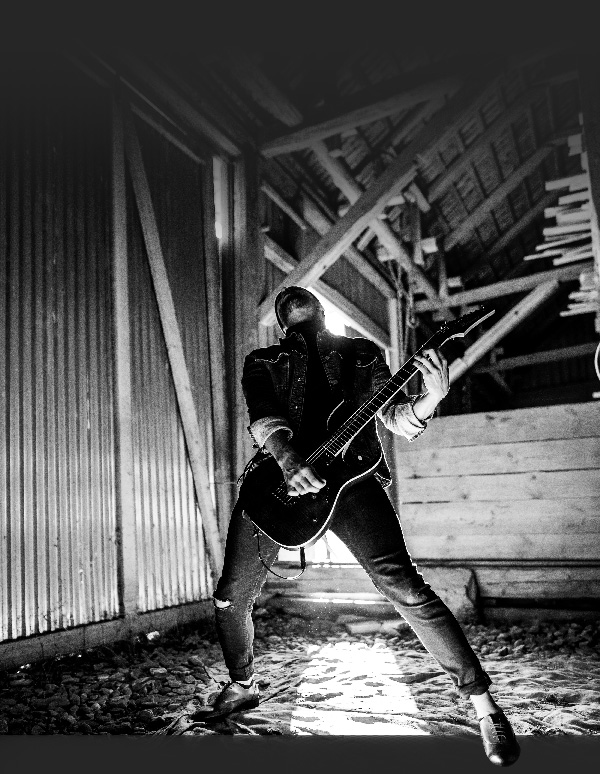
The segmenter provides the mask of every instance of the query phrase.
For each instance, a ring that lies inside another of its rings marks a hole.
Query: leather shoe
[[[203,707],[188,717],[195,722],[201,722],[219,719],[228,715],[233,712],[256,707],[259,703],[259,692],[257,684],[253,681],[248,688],[234,681],[230,681],[223,689],[216,698],[212,707]]]
[[[488,715],[480,720],[480,730],[485,751],[490,761],[498,766],[508,766],[512,764],[519,758],[520,748],[510,723],[502,711],[498,711]]]

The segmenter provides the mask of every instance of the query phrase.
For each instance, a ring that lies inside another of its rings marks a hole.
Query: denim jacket
[[[248,408],[250,424],[248,428],[259,456],[268,454],[263,447],[269,435],[284,428],[291,436],[299,428],[302,416],[307,357],[306,343],[298,332],[292,332],[277,345],[255,350],[246,357],[243,370],[242,385]],[[326,375],[333,392],[356,408],[378,391],[392,375],[379,347],[368,339],[337,336],[324,329],[317,334],[317,346]],[[408,396],[401,390],[377,414],[387,429],[412,441],[424,431],[430,418],[421,421],[416,416],[412,407],[421,394]],[[351,443],[347,453],[373,462],[382,457],[374,473],[384,486],[391,484],[391,475],[383,454],[375,421],[370,421]]]

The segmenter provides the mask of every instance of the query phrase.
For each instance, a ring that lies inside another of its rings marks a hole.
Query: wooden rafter
[[[370,337],[383,348],[390,348],[390,337],[382,328],[359,308],[329,284],[321,280],[317,280],[313,285],[314,289],[334,305],[349,318],[356,329]],[[264,240],[266,257],[281,270],[288,273],[297,265],[298,261],[266,234]]]
[[[578,278],[580,273],[593,267],[593,261],[585,261],[580,263],[567,265],[563,267],[535,273],[527,276],[506,280],[465,291],[451,294],[441,299],[439,305],[428,299],[416,301],[415,306],[415,312],[433,311],[443,306],[464,306],[529,290],[549,281],[567,282]]]
[[[302,216],[298,216],[302,221],[302,228],[310,234],[321,236],[328,232],[335,220],[335,215],[322,205],[320,207],[304,189],[300,188],[297,194],[298,200],[302,210]],[[394,298],[396,294],[389,279],[382,275],[352,244],[343,254],[347,261],[371,284],[386,298]],[[275,179],[275,171],[289,173],[280,167],[276,169],[272,166],[278,162],[271,160],[263,160],[263,176],[267,175],[270,181],[267,185],[283,198],[276,181],[280,187],[280,178]],[[297,188],[297,183],[293,180],[293,185]]]
[[[543,145],[519,167],[472,212],[444,239],[444,249],[447,253],[470,232],[474,230],[494,208],[498,206],[525,178],[534,172],[543,161],[553,150],[554,145]]]
[[[374,146],[372,154],[360,161],[353,171],[355,177],[359,176],[366,167],[380,157],[387,155],[393,157],[397,155],[396,147],[405,141],[418,126],[424,123],[436,112],[443,107],[444,99],[438,98],[417,106],[411,110],[398,126],[393,129],[385,138]]]
[[[293,208],[277,190],[267,182],[263,181],[261,184],[261,190],[285,213],[303,230],[307,230],[308,226],[306,222]]]
[[[461,89],[445,107],[437,113],[423,129],[399,154],[351,207],[348,211],[314,247],[294,270],[260,305],[259,315],[262,324],[271,324],[274,319],[273,305],[278,292],[288,285],[312,283],[321,276],[384,208],[391,197],[405,188],[412,179],[416,156],[425,152],[449,123],[453,124],[469,110],[475,97],[487,89],[487,74],[482,73],[476,79]]]
[[[557,192],[551,192],[545,195],[495,242],[487,252],[486,256],[489,258],[499,253],[506,248],[528,227],[539,217],[543,214],[545,208],[552,204],[556,201]]]
[[[437,291],[422,269],[414,263],[398,236],[387,223],[375,218],[369,225],[382,245],[395,257],[414,282],[417,289],[424,293],[431,299],[439,300]],[[341,160],[331,157],[326,146],[323,142],[319,141],[311,144],[311,149],[321,164],[330,175],[334,183],[344,194],[351,204],[355,202],[364,194],[361,186],[355,181],[347,167]]]
[[[500,115],[468,148],[464,150],[448,168],[432,183],[427,192],[428,201],[432,203],[440,198],[443,194],[464,172],[468,166],[489,150],[489,146],[511,125],[522,112],[526,110],[537,97],[545,93],[546,89],[538,88],[529,90],[523,94],[506,109]]]
[[[321,140],[364,124],[372,122],[430,100],[439,98],[457,89],[459,82],[457,77],[438,77],[432,80],[429,70],[425,73],[410,74],[386,83],[381,87],[369,89],[369,99],[365,100],[363,95],[349,98],[336,106],[334,111],[326,109],[313,121],[264,142],[261,147],[262,154],[269,157],[302,149],[307,147],[316,140]]]
[[[462,356],[456,359],[450,364],[449,371],[450,383],[454,382],[475,364],[482,356],[488,352],[508,333],[516,327],[528,316],[555,293],[559,287],[558,281],[554,280],[539,285],[520,301],[514,307],[489,329],[471,346],[465,352]]]
[[[215,115],[215,108],[197,95],[190,95],[191,89],[186,86],[187,94],[181,92],[174,87],[169,79],[160,74],[154,69],[148,66],[138,58],[131,56],[121,56],[129,76],[138,83],[142,84],[145,90],[156,96],[185,123],[211,143],[215,148],[229,156],[238,156],[241,151],[240,142],[220,127],[231,127],[231,121],[220,120],[221,116]],[[166,70],[166,66],[161,69]]]
[[[280,290],[289,285],[306,285],[314,283],[341,255],[384,208],[389,198],[406,185],[406,177],[396,175],[394,170],[388,169],[347,212],[319,241],[280,285],[272,291],[260,305],[259,312],[260,321],[266,325],[274,323],[274,301]]]
[[[396,297],[396,293],[389,279],[380,274],[352,244],[343,254],[347,261],[385,297],[389,299]],[[327,233],[335,221],[333,214],[323,212],[306,194],[301,194],[301,200],[303,205],[305,218],[312,228],[316,232],[322,237]]]

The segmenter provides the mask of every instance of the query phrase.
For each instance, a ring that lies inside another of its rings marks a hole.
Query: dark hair
[[[314,306],[315,302],[318,306],[322,306],[316,296],[306,289],[298,286],[289,286],[279,293],[275,301],[275,312],[277,320],[283,331],[285,328],[285,322],[293,311],[303,309]]]

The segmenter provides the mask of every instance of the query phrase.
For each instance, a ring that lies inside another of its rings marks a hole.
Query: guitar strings
[[[412,369],[414,359],[414,355],[395,375],[391,377],[381,389],[351,415],[333,437],[326,442],[307,459],[311,464],[325,454],[336,456],[342,449],[360,430],[365,423],[360,415],[365,412],[371,413],[373,404],[380,403],[374,413],[392,397],[412,375],[417,369]],[[396,381],[400,375],[403,380],[399,385]],[[358,427],[352,427],[358,418]],[[390,387],[394,388],[388,395],[387,392]],[[343,438],[350,430],[350,436]],[[408,374],[403,373],[412,367]],[[428,341],[421,349],[428,345]],[[340,446],[335,448],[343,440]]]

